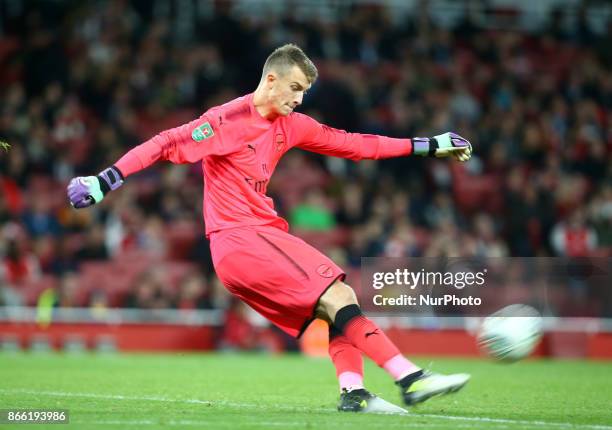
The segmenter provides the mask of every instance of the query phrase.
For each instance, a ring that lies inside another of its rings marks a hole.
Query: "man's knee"
[[[337,311],[346,306],[354,304],[358,304],[356,295],[354,291],[351,287],[339,280],[338,280],[320,297],[317,309],[317,316],[324,319],[329,322],[334,322]]]

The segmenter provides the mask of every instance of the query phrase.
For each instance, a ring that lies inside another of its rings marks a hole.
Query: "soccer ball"
[[[485,353],[497,360],[504,362],[514,362],[529,356],[541,338],[543,322],[541,316],[537,310],[530,306],[521,304],[515,304],[506,307],[485,318],[479,329],[477,337],[478,344]]]

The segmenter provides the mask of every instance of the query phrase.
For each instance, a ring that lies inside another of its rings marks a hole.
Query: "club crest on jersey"
[[[321,276],[325,278],[330,278],[333,276],[334,272],[332,268],[328,265],[326,264],[322,264],[317,267],[317,273]]]
[[[197,142],[207,139],[214,136],[214,132],[209,122],[205,122],[205,123],[195,128],[192,132],[192,139]]]

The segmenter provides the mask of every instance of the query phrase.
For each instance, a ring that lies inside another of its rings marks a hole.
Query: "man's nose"
[[[295,105],[298,106],[302,104],[303,96],[303,92],[298,92],[298,93],[295,99],[294,100]]]

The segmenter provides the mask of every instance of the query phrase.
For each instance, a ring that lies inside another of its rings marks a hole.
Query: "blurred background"
[[[323,251],[349,272],[348,283],[358,284],[361,257],[551,257],[598,258],[610,263],[612,241],[612,5],[608,1],[549,0],[413,1],[386,0],[218,1],[198,0],[36,1],[0,0],[0,139],[11,144],[10,151],[0,150],[0,343],[4,348],[141,349],[258,349],[278,351],[300,347],[229,296],[214,274],[202,219],[202,167],[160,163],[130,178],[121,190],[90,210],[76,211],[69,206],[64,189],[72,176],[95,174],[156,133],[194,119],[210,107],[255,90],[265,58],[276,47],[289,41],[300,45],[319,67],[320,79],[309,92],[299,110],[331,126],[352,131],[400,137],[429,136],[452,130],[470,139],[476,152],[468,164],[410,158],[358,163],[292,150],[281,162],[268,189],[280,214],[288,219],[294,232]],[[589,322],[568,324],[571,332],[556,348],[571,354],[612,356],[612,341],[593,347],[586,332],[611,330],[609,306],[598,306],[598,297],[582,287],[568,284],[556,297],[570,315],[574,303]],[[476,349],[462,337],[450,352],[471,354]],[[386,324],[397,328],[396,339],[406,339],[407,322],[387,320]],[[314,336],[303,348],[316,350],[324,340]]]

